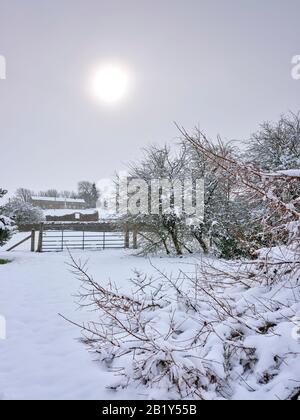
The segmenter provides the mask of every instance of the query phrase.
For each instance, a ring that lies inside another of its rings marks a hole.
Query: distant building
[[[47,222],[99,222],[99,215],[98,211],[91,209],[93,210],[79,210],[75,212],[71,210],[44,210],[45,217]]]
[[[32,204],[37,207],[39,207],[42,209],[72,209],[76,210],[85,209],[86,205],[85,200],[81,199],[77,199],[57,197],[45,197],[33,196],[32,199]]]

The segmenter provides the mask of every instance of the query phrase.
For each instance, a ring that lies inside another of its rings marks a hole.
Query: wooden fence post
[[[129,249],[130,247],[130,231],[127,229],[126,228],[125,235],[125,249]]]
[[[62,231],[60,232],[62,232],[61,239],[61,251],[64,251],[64,230],[62,227]]]
[[[31,252],[34,252],[35,250],[35,230],[33,229],[31,233]]]
[[[138,249],[138,233],[136,229],[134,229],[133,234],[133,249],[136,249],[134,250]]]
[[[44,225],[42,222],[40,225],[39,237],[38,246],[37,252],[41,253],[43,249],[43,237]]]

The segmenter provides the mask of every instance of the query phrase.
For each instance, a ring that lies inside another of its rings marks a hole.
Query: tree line
[[[96,208],[97,202],[100,196],[95,182],[85,181],[80,181],[78,184],[77,192],[68,190],[60,191],[56,189],[51,189],[40,191],[37,193],[29,189],[25,188],[18,188],[14,196],[14,199],[21,202],[26,203],[32,203],[32,196],[46,197],[55,198],[78,199],[84,199],[86,203],[88,208]]]
[[[32,197],[35,196],[57,198],[80,198],[85,200],[87,208],[96,208],[100,195],[95,183],[87,181],[82,181],[78,183],[78,192],[65,191],[61,192],[55,189],[48,190],[37,193],[25,188],[19,188],[9,202],[0,208],[0,246],[4,244],[11,236],[15,230],[13,227],[14,225],[33,224],[42,222],[45,218],[42,210],[32,204]],[[5,189],[0,189],[0,199],[4,197],[7,193]]]
[[[151,214],[129,214],[121,220],[129,223],[143,225],[149,233],[141,234],[142,239],[141,244],[143,254],[162,251],[168,254],[174,253],[178,255],[197,252],[212,253],[222,258],[253,257],[258,249],[271,244],[273,239],[269,230],[266,234],[265,226],[268,221],[266,196],[254,197],[241,182],[237,182],[237,175],[230,174],[230,167],[234,168],[236,164],[240,165],[242,171],[253,170],[258,176],[252,175],[251,180],[258,188],[264,188],[264,177],[282,171],[295,170],[300,169],[300,114],[283,115],[277,123],[264,122],[249,140],[240,143],[232,142],[224,142],[219,136],[215,142],[197,128],[190,133],[178,126],[181,137],[176,153],[170,146],[151,146],[144,150],[144,155],[141,161],[128,165],[129,178],[136,178],[144,180],[150,184],[153,178],[168,179],[171,183],[176,180],[185,178],[204,179],[205,187],[205,213],[204,220],[196,221],[182,211],[180,215],[174,205],[169,213]],[[280,190],[278,178],[272,180],[274,191],[280,195],[284,201],[299,196],[300,188],[296,178],[289,186],[288,190]],[[226,161],[226,171],[223,169]]]

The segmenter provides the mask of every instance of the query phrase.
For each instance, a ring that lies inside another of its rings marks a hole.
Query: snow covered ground
[[[116,392],[106,389],[115,380],[112,373],[108,372],[100,363],[96,363],[83,345],[76,340],[80,337],[80,331],[57,315],[60,313],[76,322],[81,322],[89,319],[91,315],[78,309],[74,302],[79,283],[70,272],[67,265],[69,258],[68,253],[38,254],[23,250],[10,253],[0,252],[0,259],[9,258],[13,261],[6,265],[0,265],[0,316],[5,317],[7,328],[7,340],[0,340],[0,399],[146,399],[147,394],[131,389]],[[131,277],[133,268],[150,271],[154,270],[146,259],[132,256],[130,252],[113,250],[101,252],[73,252],[76,258],[89,259],[89,268],[94,277],[105,282],[110,279],[126,289],[126,280]],[[154,262],[158,267],[176,272],[194,259],[179,260],[155,258]],[[19,234],[19,238],[14,238],[10,243],[15,243],[23,234]]]
[[[20,251],[4,252],[6,248],[27,235],[22,233],[15,236],[0,252],[0,259],[11,259],[10,264],[0,265],[0,328],[6,320],[6,339],[0,339],[0,399],[121,399],[176,398],[176,394],[167,392],[168,383],[149,389],[137,382],[129,387],[112,391],[109,386],[119,383],[120,378],[95,359],[95,354],[89,353],[84,345],[77,340],[82,336],[80,330],[63,319],[59,314],[79,324],[93,320],[95,315],[87,310],[79,310],[75,302],[80,283],[70,271],[70,258],[67,252],[38,254],[29,252],[29,244],[24,244]],[[164,341],[158,340],[161,346],[181,346],[198,336],[199,328],[207,337],[200,346],[189,347],[183,365],[198,367],[201,377],[220,378],[220,387],[215,380],[203,388],[206,399],[286,399],[293,396],[298,397],[300,378],[299,356],[300,352],[300,316],[299,296],[300,286],[297,278],[276,283],[272,286],[265,284],[254,284],[249,287],[244,282],[252,283],[252,277],[247,275],[240,284],[227,284],[224,289],[216,285],[214,295],[211,280],[197,285],[199,294],[197,301],[193,301],[194,292],[192,284],[184,289],[188,292],[176,303],[170,293],[162,307],[144,316],[157,331],[169,330],[168,318],[176,307],[175,335]],[[132,255],[133,250],[80,251],[72,251],[75,260],[88,260],[88,271],[103,287],[110,281],[116,284],[124,295],[131,296],[132,284],[128,281],[134,277],[133,270],[157,277],[156,268],[176,278],[180,270],[195,275],[195,263],[199,263],[199,257],[169,258],[151,258],[152,265],[148,259]],[[120,365],[130,366],[129,356],[117,359]],[[228,283],[228,279],[216,277],[213,281]],[[190,308],[195,304],[199,307],[196,312]],[[234,348],[233,357],[227,358]],[[200,361],[207,360],[210,367]],[[218,261],[220,270],[224,263]]]

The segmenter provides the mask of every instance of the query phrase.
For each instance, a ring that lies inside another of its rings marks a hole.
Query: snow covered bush
[[[112,284],[104,286],[94,280],[87,272],[85,266],[73,261],[73,267],[81,280],[80,305],[96,313],[96,319],[87,324],[79,325],[83,334],[82,340],[105,366],[120,378],[111,385],[112,389],[135,387],[150,399],[280,399],[297,399],[300,394],[299,338],[296,317],[300,310],[299,280],[285,268],[281,270],[281,274],[275,274],[275,267],[270,265],[267,271],[262,255],[260,260],[248,266],[235,263],[202,263],[197,266],[194,273],[180,273],[175,279],[160,271],[155,279],[137,272],[132,280],[132,293],[123,294]]]
[[[12,235],[14,230],[14,226],[13,221],[9,218],[0,214],[0,246],[2,246],[9,240]]]
[[[12,220],[8,217],[3,214],[2,215],[3,210],[4,209],[0,207],[0,246],[3,246],[10,238],[14,230],[14,224]],[[0,188],[0,198],[1,198],[8,192]]]
[[[259,131],[252,135],[252,136],[248,143],[248,147],[245,156],[246,161],[260,167],[263,171],[274,171],[300,168],[300,113],[296,114],[290,113],[290,114],[282,116],[277,123],[266,122],[262,124]]]
[[[34,207],[31,203],[18,200],[13,200],[4,207],[3,210],[4,214],[12,218],[17,225],[28,224],[34,224],[42,222],[44,219],[44,215],[42,210],[38,207]]]

